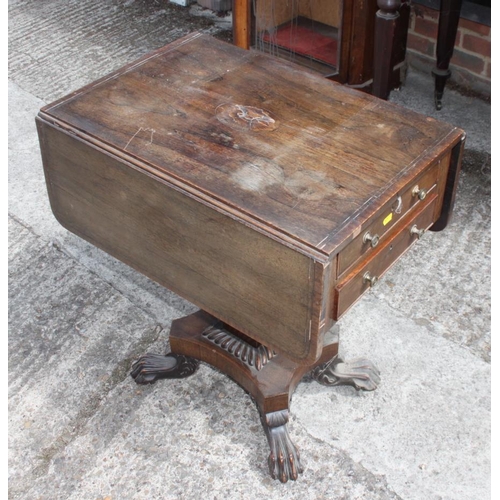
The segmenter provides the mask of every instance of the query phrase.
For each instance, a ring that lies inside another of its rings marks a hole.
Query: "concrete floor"
[[[170,322],[196,308],[60,227],[53,217],[47,199],[34,121],[38,108],[197,28],[227,39],[230,35],[211,18],[191,15],[190,9],[155,0],[9,0],[9,499],[251,499],[370,499],[481,500],[490,498],[490,112],[488,103],[447,90],[442,112],[433,111],[431,77],[411,71],[402,90],[391,94],[392,101],[464,128],[468,135],[454,221],[445,231],[426,235],[341,322],[341,349],[347,358],[367,354],[382,370],[382,383],[374,393],[359,393],[349,387],[327,388],[306,380],[297,388],[291,408],[290,435],[300,450],[305,470],[298,481],[283,485],[267,477],[268,446],[254,405],[242,389],[204,364],[194,377],[142,387],[128,377],[131,361],[146,351],[164,352]]]

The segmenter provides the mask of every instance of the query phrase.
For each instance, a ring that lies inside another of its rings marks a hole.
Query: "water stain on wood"
[[[285,181],[285,174],[282,168],[276,164],[263,158],[258,158],[253,162],[246,163],[241,167],[232,175],[232,179],[243,189],[247,191],[262,192],[268,187],[278,184],[279,185],[283,185]]]

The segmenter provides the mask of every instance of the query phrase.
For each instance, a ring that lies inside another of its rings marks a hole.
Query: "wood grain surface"
[[[365,217],[387,202],[405,180],[413,175],[450,144],[458,141],[461,132],[454,127],[338,85],[300,67],[254,51],[246,51],[203,35],[195,34],[181,40],[43,110],[46,119],[60,122],[85,137],[96,138],[118,154],[139,159],[153,172],[175,179],[187,190],[230,209],[239,217],[304,250],[329,256],[349,235],[351,229],[345,229],[346,221]],[[217,114],[227,106],[241,106],[248,117],[230,122]],[[248,108],[260,110],[274,122],[272,129],[256,127]]]

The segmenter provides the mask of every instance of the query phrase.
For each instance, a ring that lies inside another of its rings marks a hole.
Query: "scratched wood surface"
[[[302,68],[254,51],[245,51],[202,34],[194,34],[175,42],[131,65],[43,109],[40,116],[88,140],[97,142],[117,156],[128,159],[152,174],[167,179],[195,197],[213,205],[278,240],[326,262],[331,255],[347,244],[353,232],[395,195],[404,184],[459,139],[462,132],[454,127],[336,84]]]

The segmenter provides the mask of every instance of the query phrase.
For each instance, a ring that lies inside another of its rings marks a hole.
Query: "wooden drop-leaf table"
[[[270,446],[269,465],[271,476],[284,482],[296,478],[302,470],[298,453],[287,432],[291,393],[306,373],[325,385],[349,384],[359,389],[374,390],[380,373],[369,360],[344,361],[338,357],[338,334],[335,323],[427,229],[440,230],[446,226],[452,212],[464,138],[461,130],[327,80],[294,64],[254,51],[246,51],[197,32],[176,41],[43,108],[36,118],[49,198],[54,215],[64,227],[197,305],[201,311],[172,322],[170,337],[171,352],[166,355],[145,354],[131,369],[137,383],[152,383],[158,379],[186,377],[194,373],[201,359],[227,374],[251,394],[257,403]]]

